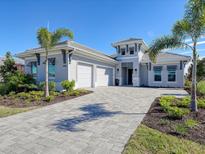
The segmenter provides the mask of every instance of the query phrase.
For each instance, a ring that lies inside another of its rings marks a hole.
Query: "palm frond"
[[[186,7],[184,19],[185,19],[190,23],[191,27],[192,36],[194,39],[198,39],[200,37],[201,33],[204,33],[205,29],[205,0],[189,0]]]
[[[48,28],[40,28],[37,33],[37,37],[39,45],[43,48],[47,48],[46,49],[50,48],[51,40],[51,33],[46,29]]]
[[[177,37],[169,36],[166,36],[159,38],[154,41],[151,45],[150,48],[145,52],[148,53],[151,60],[151,61],[156,62],[156,59],[157,55],[162,51],[160,50],[167,49],[171,49],[176,48],[183,47],[183,42],[180,41]]]
[[[62,37],[67,37],[71,39],[73,39],[73,31],[72,33],[69,29],[61,28],[59,29],[58,29],[54,32],[52,34],[52,43],[51,41],[52,46],[54,46],[59,42]]]
[[[174,37],[178,37],[178,38],[183,40],[191,35],[191,27],[190,23],[186,20],[179,20],[181,21],[177,21],[175,25],[173,27],[172,32],[174,36]]]

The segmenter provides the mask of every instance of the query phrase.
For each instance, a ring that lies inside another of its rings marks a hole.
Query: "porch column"
[[[132,83],[133,81],[133,86],[140,86],[140,82],[139,73],[139,66],[138,62],[133,62],[133,76],[132,81],[133,79]]]
[[[119,84],[121,87],[122,83],[122,72],[121,68],[122,70],[121,63],[122,62],[119,62],[116,67],[116,72],[115,76],[116,74],[116,79],[120,80],[119,81]]]
[[[91,79],[93,79],[92,83],[92,87],[95,88],[97,85],[96,77],[96,73],[97,69],[96,71],[96,65],[93,65],[93,70],[92,74],[93,78]]]
[[[122,64],[120,62],[119,69],[119,76],[120,74],[119,79],[119,85],[122,86]]]

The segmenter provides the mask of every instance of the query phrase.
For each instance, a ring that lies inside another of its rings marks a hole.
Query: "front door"
[[[133,83],[132,84],[132,79],[133,69],[128,69],[128,85],[132,85]]]

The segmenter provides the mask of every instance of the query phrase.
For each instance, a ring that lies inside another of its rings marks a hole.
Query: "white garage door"
[[[113,85],[113,70],[112,68],[98,67],[97,68],[97,86],[109,86]]]
[[[87,87],[91,87],[92,85],[92,67],[91,65],[83,64],[78,64],[77,73],[78,83],[78,87],[80,88]]]

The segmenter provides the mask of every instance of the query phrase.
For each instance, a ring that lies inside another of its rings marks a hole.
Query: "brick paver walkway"
[[[103,87],[94,89],[94,93],[74,99],[70,100],[31,111],[0,119],[0,154],[62,154],[89,153],[104,154],[121,153],[130,136],[139,124],[155,98],[163,94],[183,95],[187,93],[183,90],[144,88],[122,87]]]

